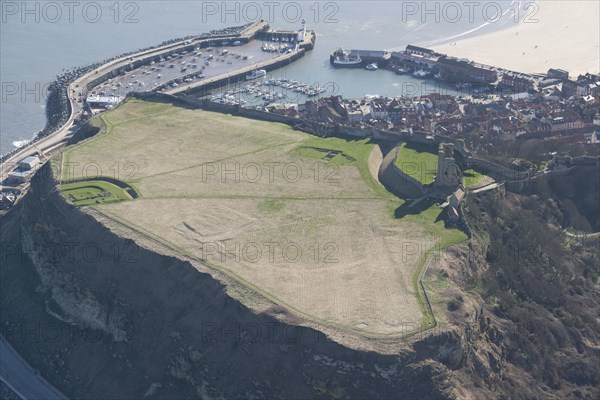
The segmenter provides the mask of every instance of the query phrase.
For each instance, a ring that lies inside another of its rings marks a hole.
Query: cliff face
[[[441,262],[429,268],[428,273],[443,275],[453,284],[444,316],[448,324],[416,340],[395,356],[354,350],[327,339],[322,333],[282,322],[283,309],[274,308],[258,315],[228,295],[220,282],[180,260],[148,251],[132,241],[115,235],[91,216],[64,202],[46,168],[34,177],[28,197],[1,222],[0,323],[2,334],[39,372],[71,398],[369,398],[461,398],[594,398],[598,393],[599,332],[597,317],[600,301],[598,286],[598,255],[592,251],[599,241],[573,240],[565,245],[558,231],[548,228],[547,221],[570,219],[565,200],[546,185],[528,196],[490,192],[468,200],[466,211],[469,224],[483,240],[473,241],[444,252]],[[535,195],[550,199],[540,207]],[[589,216],[590,226],[598,218],[595,214]]]
[[[112,233],[90,216],[65,203],[55,189],[55,183],[42,172],[33,179],[31,190],[19,208],[3,222],[2,241],[11,245],[3,252],[2,285],[3,333],[16,349],[61,390],[71,397],[138,398],[175,398],[194,397],[217,398],[345,398],[445,398],[433,382],[443,376],[440,365],[425,358],[419,360],[411,350],[395,356],[352,350],[326,339],[324,335],[312,329],[288,325],[269,315],[255,314],[226,294],[223,285],[185,262],[150,252]],[[274,315],[285,310],[271,310]]]
[[[527,195],[504,192],[490,192],[468,199],[465,209],[466,216],[475,231],[487,246],[484,252],[486,258],[477,263],[478,268],[470,273],[459,273],[463,278],[462,287],[474,289],[483,302],[477,313],[477,325],[474,330],[474,345],[500,355],[497,360],[502,379],[495,382],[497,392],[508,398],[597,398],[600,394],[600,324],[597,317],[600,311],[599,258],[600,239],[596,236],[570,236],[561,231],[560,226],[563,222],[579,221],[580,226],[593,227],[598,217],[598,205],[588,207],[600,189],[597,172],[582,169],[571,171],[568,177],[559,176],[529,187]]]

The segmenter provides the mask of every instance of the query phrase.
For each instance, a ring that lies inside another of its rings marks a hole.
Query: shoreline
[[[574,2],[545,0],[536,0],[534,5],[523,16],[524,20],[502,29],[472,37],[430,46],[434,50],[452,56],[474,60],[480,63],[526,73],[546,73],[549,68],[563,69],[570,72],[572,79],[580,74],[600,72],[600,3],[592,0],[582,0]]]
[[[6,153],[0,155],[0,165],[17,153],[36,143],[42,139],[51,135],[63,127],[70,117],[71,112],[70,108],[71,104],[68,93],[69,86],[75,81],[91,71],[116,60],[139,53],[148,51],[179,42],[192,39],[226,34],[239,29],[240,31],[252,24],[240,25],[242,26],[229,27],[205,33],[167,40],[159,44],[131,51],[97,62],[84,66],[72,68],[57,76],[55,80],[50,83],[48,87],[48,95],[45,106],[46,122],[43,129],[34,134],[29,138],[20,138],[11,142],[26,142],[23,146],[14,148]]]

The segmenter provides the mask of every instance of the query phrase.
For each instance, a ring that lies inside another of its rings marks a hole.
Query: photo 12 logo
[[[259,2],[236,2],[228,1],[222,2],[210,1],[201,3],[201,13],[202,23],[206,23],[212,21],[218,21],[222,23],[236,24],[249,23],[264,21],[271,23],[276,22],[299,23],[304,20],[313,23],[339,23],[337,16],[341,6],[336,2],[293,2],[295,1],[287,2],[269,1]]]
[[[92,23],[107,22],[133,24],[139,22],[140,3],[129,1],[101,1],[97,2],[61,1],[3,1],[0,5],[2,23],[20,23],[24,24],[39,23],[60,24],[81,22]]]
[[[202,164],[200,178],[203,183],[218,183],[225,184],[237,183],[256,184],[260,183],[279,184],[294,184],[307,179],[315,183],[334,184],[339,184],[339,166],[335,164],[320,161],[308,166],[293,162],[250,162],[244,163],[223,161],[221,162],[211,162]]]
[[[433,22],[438,23],[454,23],[465,22],[474,23],[477,21],[483,21],[487,24],[492,23],[496,23],[504,19],[512,19],[514,23],[518,23],[522,20],[523,23],[537,23],[538,21],[535,17],[539,10],[539,4],[533,0],[525,1],[516,1],[514,0],[509,3],[506,1],[502,2],[490,1],[465,1],[461,2],[453,1],[408,1],[402,2],[402,22],[407,23],[411,21],[417,21],[421,23]]]
[[[319,264],[334,264],[338,263],[339,246],[336,242],[318,243],[299,243],[290,241],[280,242],[267,242],[263,243],[253,242],[223,242],[213,242],[203,243],[200,248],[201,255],[201,259],[205,261],[217,261],[222,263],[229,262],[253,264],[262,263],[278,264],[282,265],[293,264],[301,262]]]
[[[9,103],[24,103],[31,102],[43,104],[47,103],[48,96],[50,89],[51,83],[47,83],[43,84],[39,82],[2,82],[0,85],[0,95],[2,104]]]

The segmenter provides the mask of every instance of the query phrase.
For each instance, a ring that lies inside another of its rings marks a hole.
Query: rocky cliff
[[[427,359],[417,360],[413,351],[408,350],[396,355],[386,355],[349,349],[329,340],[321,333],[311,329],[285,324],[273,316],[286,311],[274,309],[258,315],[227,295],[223,284],[177,259],[153,253],[115,235],[89,215],[64,202],[48,174],[38,173],[25,200],[3,223],[2,310],[3,333],[16,349],[62,391],[73,398],[265,398],[445,398],[443,391],[431,383],[443,376],[440,367]]]
[[[230,296],[220,282],[183,261],[148,250],[113,233],[90,215],[66,203],[57,191],[48,166],[33,178],[31,189],[24,201],[2,220],[0,284],[1,328],[3,336],[55,386],[72,398],[228,398],[348,398],[367,399],[594,398],[598,393],[598,322],[593,315],[599,308],[597,257],[590,250],[598,242],[572,243],[558,252],[561,236],[545,227],[547,215],[568,219],[568,209],[560,205],[565,202],[551,192],[544,194],[557,200],[535,208],[534,192],[526,196],[494,191],[469,201],[465,211],[478,239],[448,250],[428,271],[425,282],[437,275],[451,284],[436,305],[439,327],[399,347],[395,354],[361,351],[342,346],[315,330],[286,322],[286,311],[277,307],[257,314]],[[550,263],[514,258],[523,242]]]

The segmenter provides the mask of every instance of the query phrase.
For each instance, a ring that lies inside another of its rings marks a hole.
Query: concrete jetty
[[[268,72],[282,67],[288,65],[304,56],[307,51],[304,49],[299,49],[291,53],[286,53],[279,55],[274,58],[233,70],[233,71],[200,81],[196,81],[185,85],[181,85],[175,88],[164,89],[164,93],[171,94],[180,94],[190,95],[194,93],[204,92],[215,88],[246,80],[246,75],[258,69],[263,69]]]
[[[68,86],[66,90],[68,117],[62,126],[58,127],[54,132],[40,139],[34,140],[6,158],[0,165],[0,182],[4,182],[10,172],[25,158],[38,154],[45,155],[63,146],[65,142],[78,127],[76,123],[77,118],[83,115],[85,100],[89,91],[101,83],[135,69],[158,62],[162,58],[178,52],[190,51],[196,48],[205,48],[213,46],[222,46],[226,43],[238,41],[243,44],[257,38],[267,38],[268,31],[272,34],[279,31],[270,30],[268,22],[260,21],[249,25],[239,32],[226,32],[222,34],[202,35],[181,40],[114,59],[74,79]],[[282,54],[267,60],[213,77],[205,83],[218,85],[229,80],[239,79],[246,74],[256,69],[272,70],[288,64],[304,56],[305,52],[313,48],[316,38],[314,31],[307,31],[303,25],[303,30],[295,32],[296,36],[296,47],[293,52]],[[180,92],[195,89],[194,85],[179,87],[175,92]],[[26,181],[21,187],[21,197],[26,191],[28,184]],[[281,31],[280,34],[290,34],[294,32]],[[299,35],[302,31],[301,42]],[[15,190],[20,188],[10,187]]]
[[[352,66],[356,66],[363,67],[369,64],[373,63],[377,63],[379,67],[386,67],[391,59],[391,53],[387,51],[383,50],[350,50],[346,53],[351,57],[358,57],[362,60],[361,63]],[[330,54],[330,62],[333,66],[339,66],[333,62],[339,54],[342,49],[339,49]],[[348,65],[340,65],[346,67],[350,65]]]

